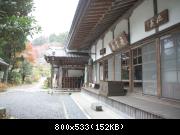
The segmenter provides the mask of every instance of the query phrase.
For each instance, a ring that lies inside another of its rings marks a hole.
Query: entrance
[[[152,95],[157,95],[157,78],[156,53],[156,45],[154,41],[152,42],[151,42],[135,49],[133,49],[133,76],[134,92],[143,93],[143,94]]]
[[[176,99],[180,99],[180,33],[176,34],[175,34],[167,36],[161,38],[161,67],[162,85],[162,96],[167,98]]]

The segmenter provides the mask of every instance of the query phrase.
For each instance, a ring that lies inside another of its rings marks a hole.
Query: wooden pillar
[[[7,83],[8,77],[8,67],[5,67],[3,80],[4,83]]]
[[[53,64],[51,64],[51,89],[53,89]]]
[[[154,15],[155,17],[158,13],[158,5],[157,0],[153,0],[154,11]],[[159,31],[159,27],[156,27],[155,30],[157,34]]]
[[[129,63],[129,88],[130,92],[133,92],[134,88],[134,83],[133,78],[134,80],[133,69],[133,57],[131,49],[129,52],[130,56]]]
[[[85,65],[85,71],[84,82],[86,87],[88,87],[89,82],[88,71],[88,65]]]
[[[161,84],[161,63],[160,65],[161,61],[160,48],[161,47],[160,44],[160,39],[158,39],[160,38],[156,39],[156,55],[157,69],[157,96],[160,97],[161,97],[162,93],[162,92],[161,89],[162,91]]]
[[[113,57],[113,79],[115,82],[115,54]]]
[[[61,81],[60,81],[62,76],[61,73],[61,69],[62,68],[58,67],[58,77],[57,84],[59,89],[63,88],[61,86]]]

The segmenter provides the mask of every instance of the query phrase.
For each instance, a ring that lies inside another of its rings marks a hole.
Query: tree
[[[29,63],[34,64],[36,60],[36,55],[35,50],[34,50],[31,42],[27,42],[26,45],[25,50],[18,56],[21,57],[22,57],[28,61]]]
[[[25,79],[28,75],[32,75],[32,69],[33,69],[31,64],[30,64],[25,58],[22,62],[20,69],[20,73],[22,78],[22,83],[24,83]]]
[[[56,42],[60,43],[65,44],[65,41],[68,34],[68,32],[64,32],[66,33],[60,33],[59,35],[53,34],[50,35],[49,38],[50,43],[55,42]]]
[[[22,52],[25,48],[25,44],[27,40],[27,36],[31,35],[32,36],[40,31],[40,27],[36,25],[36,21],[33,16],[30,16],[30,14],[34,9],[33,4],[33,0],[0,0],[0,49],[0,57],[4,58],[10,65],[10,75],[14,69],[20,67],[17,67],[21,64],[16,64],[23,60],[22,59],[22,58],[17,55],[17,54]]]
[[[34,40],[33,40],[32,44],[36,46],[38,46],[42,45],[46,43],[48,43],[48,39],[43,36],[41,36],[39,37]]]

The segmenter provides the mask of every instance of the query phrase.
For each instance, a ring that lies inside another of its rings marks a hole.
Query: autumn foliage
[[[0,82],[0,92],[3,91],[8,88],[7,84],[3,83]]]
[[[33,48],[32,43],[28,42],[26,45],[26,46],[25,50],[21,53],[21,56],[23,56],[23,58],[27,60],[29,63],[34,64],[35,64],[37,56],[35,55],[37,55],[35,49]]]

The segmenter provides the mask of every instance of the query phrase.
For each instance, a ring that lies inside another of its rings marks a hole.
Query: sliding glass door
[[[149,95],[157,95],[157,74],[156,57],[156,46],[155,42],[152,42],[142,47],[142,64],[143,80],[143,93]]]
[[[180,34],[173,34],[175,35],[171,35],[161,38],[161,66],[162,84],[162,96],[168,98],[176,99],[180,99]]]

